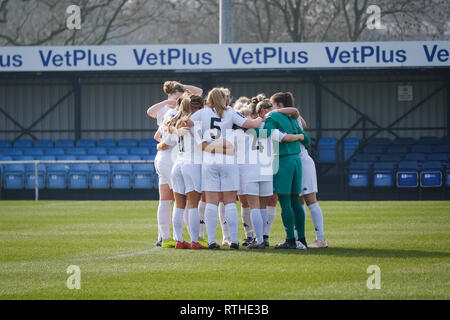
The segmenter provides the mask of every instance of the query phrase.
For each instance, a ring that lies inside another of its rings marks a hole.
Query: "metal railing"
[[[35,190],[35,201],[39,201],[39,164],[92,164],[154,164],[154,160],[19,160],[15,161],[11,160],[9,161],[0,161],[0,165],[21,164],[27,165],[34,164]],[[3,188],[3,181],[0,187]],[[0,172],[1,176],[3,176],[3,172]]]

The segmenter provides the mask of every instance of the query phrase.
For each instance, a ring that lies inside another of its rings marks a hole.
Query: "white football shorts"
[[[237,164],[203,164],[202,167],[201,177],[202,185],[202,190],[205,191],[219,192],[236,191],[240,190],[239,179],[239,168]]]

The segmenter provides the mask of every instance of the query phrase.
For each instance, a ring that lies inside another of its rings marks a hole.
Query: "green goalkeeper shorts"
[[[275,175],[274,173],[273,179],[274,193],[279,194],[300,194],[302,190],[302,169],[301,160],[298,153],[294,155],[287,155],[279,156],[278,159],[279,164],[277,172],[274,168]],[[275,161],[277,160],[275,157]]]

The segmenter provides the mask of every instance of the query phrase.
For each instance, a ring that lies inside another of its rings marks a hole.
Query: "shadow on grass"
[[[355,248],[335,247],[320,249],[297,250],[289,249],[273,249],[273,247],[262,250],[243,250],[251,252],[269,254],[313,255],[322,256],[351,257],[364,257],[395,258],[450,258],[450,252],[437,252],[413,250],[391,249],[363,248]]]

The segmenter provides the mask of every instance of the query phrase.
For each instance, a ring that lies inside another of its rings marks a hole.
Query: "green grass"
[[[320,202],[324,215],[326,237],[330,247],[322,250],[297,250],[277,251],[272,248],[256,252],[244,248],[237,252],[228,250],[212,251],[197,251],[153,248],[157,233],[156,217],[157,201],[109,201],[105,202],[45,201],[38,202],[16,201],[0,201],[0,208],[0,299],[404,299],[450,299],[450,202]],[[81,269],[81,290],[69,290],[66,286],[67,275],[66,270],[69,265],[78,265]],[[368,275],[366,271],[369,265],[378,265],[381,270],[381,290],[369,290],[366,285]],[[282,241],[284,232],[279,211],[272,230],[271,243]],[[309,215],[307,225],[307,240],[314,241],[314,232]],[[240,226],[240,239],[245,238]]]

